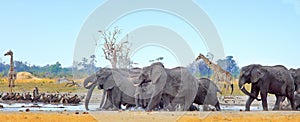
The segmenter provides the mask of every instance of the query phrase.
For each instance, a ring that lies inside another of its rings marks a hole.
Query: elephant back
[[[274,76],[275,79],[279,81],[284,83],[287,82],[293,82],[293,78],[291,74],[286,67],[285,67],[281,65],[277,65],[275,66],[264,66],[263,69],[264,69],[271,75],[269,76]]]
[[[175,67],[177,68],[170,69],[166,69],[167,75],[168,75],[166,85],[165,91],[169,94],[175,95],[179,97],[183,97],[187,91],[189,91],[191,95],[196,95],[196,94],[198,87],[198,82],[197,80],[186,68],[182,67]]]
[[[120,88],[121,92],[122,92],[129,96],[134,96],[135,92],[135,87],[133,82],[129,80],[132,79],[132,80],[135,78],[130,78],[128,74],[127,76],[126,73],[124,76],[124,72],[121,72],[117,70],[113,70],[115,71],[112,71],[112,75],[111,75],[115,82],[116,88],[117,86],[119,90]],[[137,79],[136,77],[135,80]]]

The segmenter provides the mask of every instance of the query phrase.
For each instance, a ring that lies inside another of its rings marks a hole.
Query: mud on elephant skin
[[[288,98],[291,102],[292,109],[295,110],[294,101],[294,92],[295,90],[294,85],[294,81],[288,69],[281,65],[271,66],[264,66],[256,64],[252,64],[244,67],[243,66],[240,72],[239,82],[239,86],[242,92],[249,96],[248,100],[247,100],[245,108],[246,108],[246,112],[250,110],[250,106],[254,99],[257,99],[258,94],[260,93],[263,107],[263,110],[268,110],[267,99],[267,95],[268,93],[273,94],[275,94],[276,98],[276,102],[274,107],[273,110],[279,110],[280,101],[281,101],[284,96]],[[244,86],[246,83],[251,84],[251,93],[250,93],[246,90]]]

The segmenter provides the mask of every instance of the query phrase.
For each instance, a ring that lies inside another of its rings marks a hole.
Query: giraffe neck
[[[14,71],[14,64],[13,59],[13,55],[11,55],[10,66],[10,71]]]
[[[202,57],[203,61],[206,63],[209,68],[212,68],[212,64],[214,64],[206,58],[204,57]]]

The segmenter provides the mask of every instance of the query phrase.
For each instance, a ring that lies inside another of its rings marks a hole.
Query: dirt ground
[[[0,112],[0,121],[3,122],[19,122],[17,121],[26,122],[66,122],[77,122],[75,121],[81,122],[85,121],[86,122],[97,122],[97,120],[92,116],[88,114],[83,114],[82,112],[77,114],[74,112]]]
[[[265,112],[261,111],[257,112],[258,111],[252,112],[237,112],[239,111],[231,112],[127,112],[129,111],[121,112],[116,111],[112,112],[108,111],[102,112],[90,112],[87,114],[80,112],[76,114],[75,112],[0,112],[0,122],[13,122],[17,121],[32,122],[62,122],[66,121],[71,122],[94,122],[98,121],[103,122],[161,122],[159,121],[171,122],[175,121],[180,122],[202,122],[221,121],[242,122],[240,121],[247,122],[253,121],[259,122],[263,121],[274,122],[293,121],[298,122],[300,121],[300,112],[284,111],[277,111],[275,112],[271,111]]]

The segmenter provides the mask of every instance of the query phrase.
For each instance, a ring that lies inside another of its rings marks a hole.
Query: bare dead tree
[[[129,50],[130,52],[129,46],[128,37],[126,41],[122,41],[118,43],[116,42],[118,37],[121,32],[121,30],[117,27],[115,27],[113,31],[109,31],[107,30],[103,31],[99,31],[104,41],[104,47],[102,48],[105,58],[106,59],[111,62],[112,68],[117,68],[118,65],[118,68],[124,68],[128,67],[130,59],[129,58]]]

